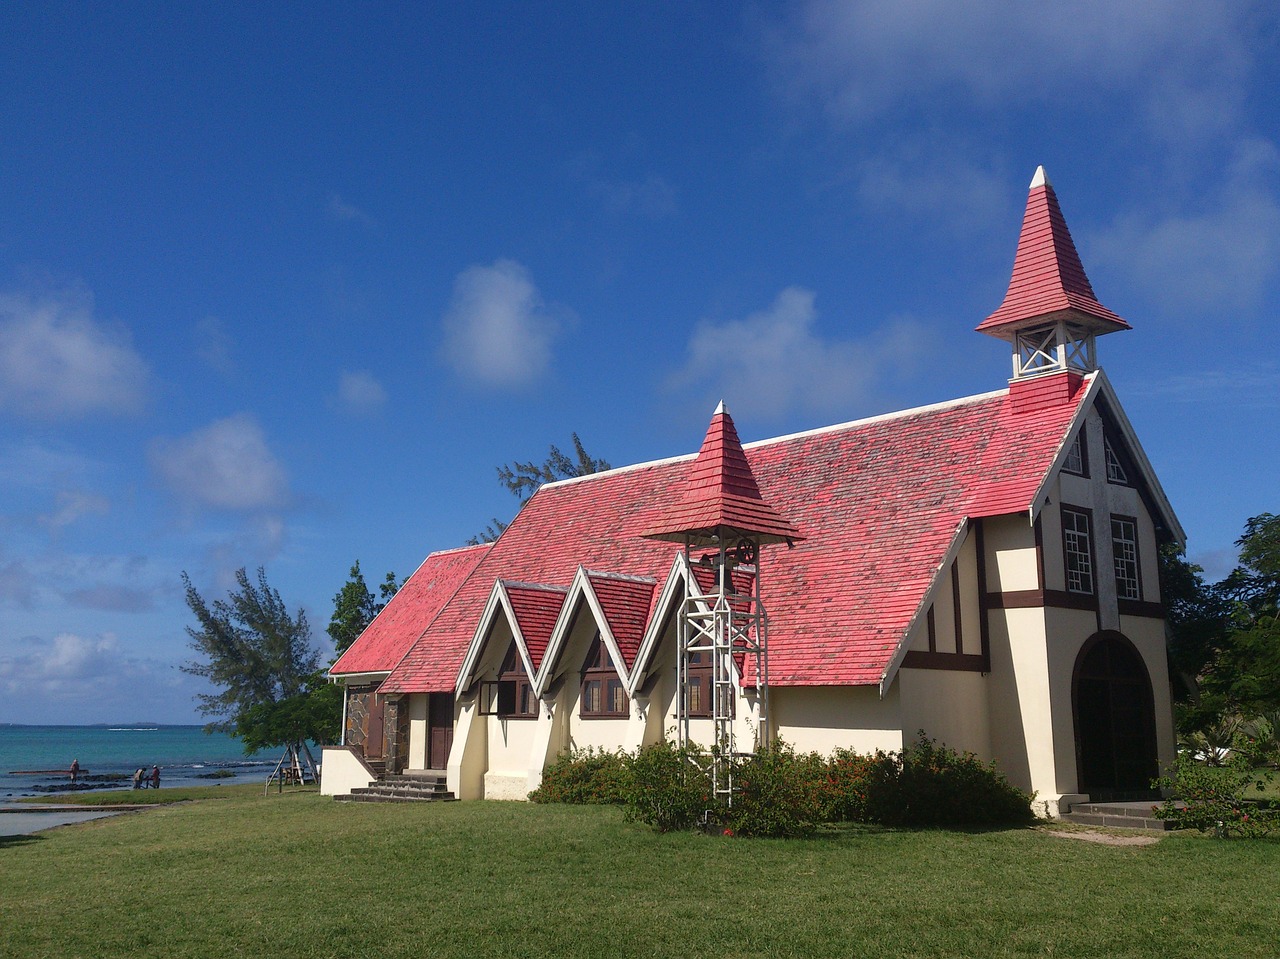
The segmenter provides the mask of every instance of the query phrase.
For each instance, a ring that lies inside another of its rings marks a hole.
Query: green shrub
[[[661,832],[693,828],[697,824],[718,820],[719,811],[708,772],[712,757],[698,746],[679,747],[673,743],[664,741],[643,748],[626,759],[628,782],[626,815],[629,820],[646,823]]]
[[[1220,837],[1237,836],[1253,838],[1265,835],[1280,825],[1280,812],[1270,803],[1253,802],[1244,797],[1250,789],[1263,790],[1266,784],[1255,773],[1251,756],[1242,753],[1227,759],[1224,765],[1214,766],[1196,759],[1187,751],[1177,757],[1172,773],[1157,780],[1156,785],[1171,792],[1171,798],[1155,809],[1156,817],[1172,822],[1176,828],[1193,828],[1203,832],[1211,831]]]
[[[815,753],[797,755],[792,747],[781,741],[775,742],[756,753],[735,761],[733,773],[735,790],[732,804],[721,811],[722,821],[729,831],[734,835],[789,838],[809,835],[824,819],[823,789],[827,776],[827,762]]]
[[[866,821],[893,826],[927,827],[977,825],[1026,825],[1035,820],[1031,808],[1032,796],[1009,783],[993,763],[984,763],[971,753],[961,753],[921,736],[919,740],[899,753],[878,752],[870,761],[865,778],[866,797],[864,814]]]
[[[866,822],[868,805],[868,779],[875,759],[843,748],[837,748],[826,762],[825,779],[820,788],[823,822]]]
[[[627,755],[621,751],[611,752],[589,748],[563,753],[544,771],[541,786],[529,794],[530,801],[540,803],[591,804],[624,804],[628,794]]]

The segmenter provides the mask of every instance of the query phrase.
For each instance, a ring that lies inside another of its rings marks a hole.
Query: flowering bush
[[[626,801],[629,779],[626,755],[621,752],[587,749],[564,752],[544,771],[541,786],[529,794],[530,801],[541,803],[594,804],[622,804]]]
[[[1244,797],[1251,788],[1260,791],[1266,785],[1256,776],[1250,756],[1244,752],[1226,760],[1224,765],[1212,766],[1185,752],[1179,754],[1171,774],[1157,780],[1156,785],[1171,792],[1171,797],[1153,811],[1157,817],[1172,822],[1176,828],[1194,828],[1202,832],[1212,831],[1219,836],[1261,837],[1280,826],[1280,812],[1269,804],[1250,801]]]

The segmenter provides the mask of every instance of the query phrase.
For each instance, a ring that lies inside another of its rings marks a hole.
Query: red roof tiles
[[[1100,333],[1130,328],[1128,323],[1098,302],[1083,267],[1052,187],[1040,168],[1029,193],[1009,287],[1002,305],[975,329],[980,332],[1006,339],[1012,339],[1014,329],[1033,319],[1059,313],[1070,313],[1077,322],[1083,321]]]
[[[657,590],[657,580],[651,577],[641,578],[589,571],[587,577],[628,670],[633,666],[650,617]]]
[[[357,639],[329,669],[332,675],[390,672],[489,549],[489,543],[476,546],[431,553]]]
[[[567,588],[506,582],[504,586],[517,624],[523,638],[535,671],[539,668],[567,592]]]
[[[713,415],[701,448],[686,477],[683,497],[654,517],[652,530],[644,534],[651,538],[683,543],[687,535],[694,542],[706,542],[726,527],[740,533],[758,534],[762,543],[773,543],[802,538],[794,526],[774,510],[762,497],[729,412],[722,402]]]
[[[749,445],[743,453],[762,495],[810,536],[793,549],[775,545],[760,551],[763,599],[770,616],[770,682],[777,685],[861,685],[881,682],[956,534],[969,517],[1029,509],[1090,389],[1079,389],[1068,402],[1018,413],[1005,391]],[[654,528],[653,517],[669,515],[670,491],[686,488],[697,460],[686,457],[545,485],[532,497],[384,683],[384,693],[451,691],[496,578],[569,585],[580,565],[666,581],[677,546],[638,535]],[[635,633],[639,597],[629,601],[631,619],[621,632]],[[611,599],[606,612],[612,628],[618,608]]]

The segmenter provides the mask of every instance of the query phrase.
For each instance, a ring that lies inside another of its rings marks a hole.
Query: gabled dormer
[[[977,331],[1008,341],[1012,346],[1012,394],[1059,394],[1068,397],[1078,388],[1080,375],[1097,370],[1096,336],[1130,328],[1129,324],[1098,301],[1078,255],[1051,183],[1040,166],[1031,183],[1009,287],[1001,306],[977,327]],[[1022,384],[1057,374],[1065,374],[1057,391],[1043,381],[1029,387]]]

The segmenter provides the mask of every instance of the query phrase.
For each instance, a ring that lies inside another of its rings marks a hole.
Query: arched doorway
[[[1127,638],[1117,632],[1101,632],[1086,642],[1076,660],[1072,696],[1076,737],[1079,789],[1096,800],[1142,797],[1151,794],[1151,781],[1158,773],[1154,710],[1150,679],[1140,653]]]

